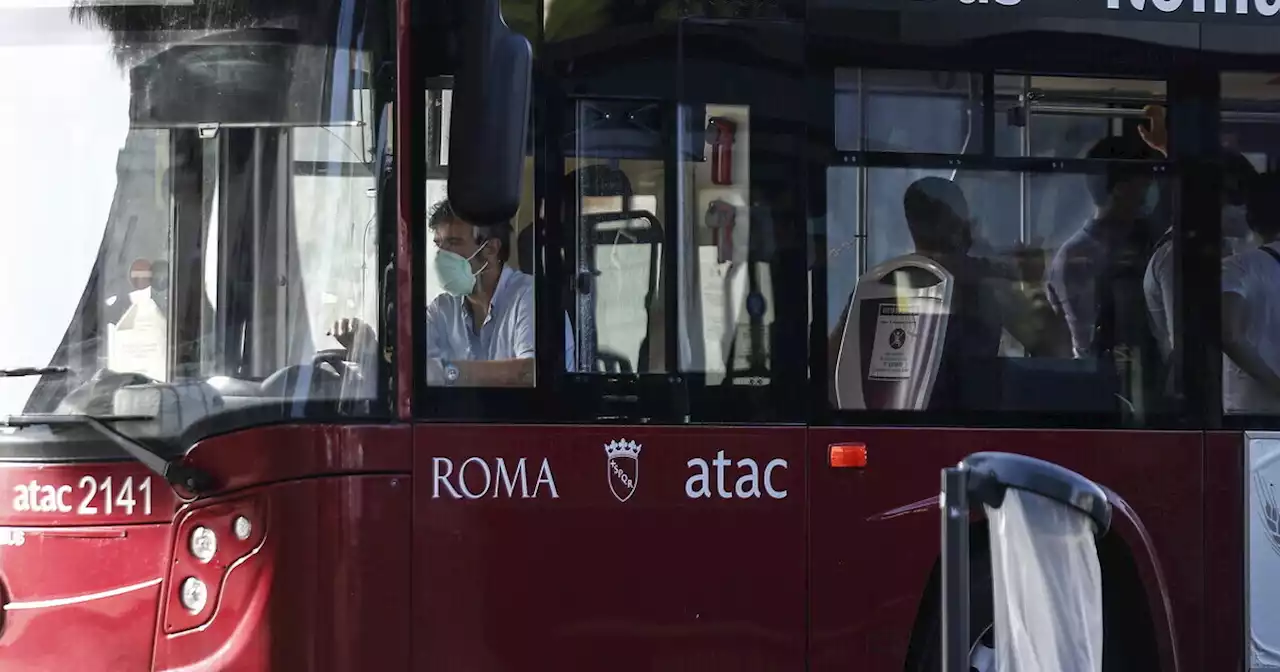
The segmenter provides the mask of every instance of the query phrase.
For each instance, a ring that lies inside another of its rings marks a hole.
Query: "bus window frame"
[[[563,264],[557,255],[545,253],[572,242],[560,225],[566,194],[560,193],[567,157],[561,144],[575,99],[656,99],[664,104],[664,188],[669,195],[660,217],[669,251],[682,248],[678,225],[685,204],[674,196],[682,190],[681,155],[675,129],[682,128],[679,110],[699,101],[759,106],[762,100],[720,82],[717,90],[698,90],[696,96],[684,96],[685,31],[692,29],[734,40],[740,49],[749,48],[761,25],[761,21],[704,22],[688,19],[656,28],[651,35],[622,47],[600,41],[599,35],[539,47],[534,73],[533,145],[534,181],[534,257],[536,337],[535,384],[524,388],[427,387],[420,355],[414,358],[414,420],[430,422],[493,421],[518,423],[635,422],[663,425],[728,422],[736,424],[803,423],[806,419],[804,354],[809,334],[802,317],[808,305],[808,282],[803,270],[807,231],[798,225],[777,242],[779,275],[774,281],[774,305],[788,302],[801,320],[774,328],[793,334],[777,337],[771,351],[773,376],[768,386],[704,385],[705,373],[674,371],[630,377],[565,372],[562,331],[544,326],[561,324],[566,307],[554,278],[564,278]],[[412,315],[415,353],[425,353],[425,284],[422,280],[427,247],[416,212],[410,223],[414,258]],[[664,283],[669,325],[665,332],[669,362],[676,364],[678,279],[687,272],[680,268],[680,253],[664,254],[663,268],[672,281]],[[599,73],[612,65],[633,66],[641,62],[664,76],[619,83]],[[424,153],[414,158],[415,209],[425,207],[426,142],[414,139],[411,149]],[[802,33],[793,25],[786,35],[793,57],[787,68],[803,73]],[[656,402],[627,406],[617,414],[599,407],[602,396],[639,397]],[[801,110],[794,126],[785,133],[796,147],[802,147],[806,131]],[[802,184],[788,193],[798,222],[805,216]],[[785,158],[799,171],[805,166],[801,151]],[[797,98],[805,91],[803,76],[797,82]],[[598,68],[603,53],[610,56],[604,68]]]
[[[811,36],[808,63],[816,91],[810,122],[816,144],[829,150],[827,156],[812,160],[808,185],[811,218],[820,222],[813,230],[812,333],[810,352],[812,424],[822,426],[1004,427],[1009,428],[1150,429],[1214,428],[1222,426],[1220,395],[1215,385],[1182,385],[1183,407],[1174,412],[1149,414],[1141,424],[1127,424],[1121,414],[1029,412],[999,410],[974,412],[844,410],[835,408],[829,396],[830,374],[827,353],[829,327],[826,252],[827,168],[857,164],[865,169],[888,166],[980,167],[990,170],[1050,169],[1054,173],[1088,171],[1097,163],[1082,159],[1043,159],[993,156],[994,139],[984,132],[982,152],[972,155],[835,151],[835,73],[842,68],[943,71],[982,75],[986,83],[996,74],[1026,74],[1110,78],[1156,79],[1166,82],[1172,145],[1163,175],[1173,179],[1177,215],[1174,219],[1176,296],[1175,319],[1178,357],[1174,364],[1181,380],[1221,380],[1221,356],[1192,357],[1186,353],[1216,350],[1218,321],[1204,319],[1204,306],[1217,307],[1218,268],[1207,258],[1215,253],[1220,227],[1216,185],[1211,178],[1220,105],[1213,56],[1198,54],[1190,65],[1181,57],[1161,61],[1149,52],[1167,49],[1161,45],[1139,44],[1107,63],[1090,62],[1086,54],[1030,51],[978,48],[961,43],[951,47],[926,46],[899,42],[889,45],[847,39],[835,43]],[[819,22],[819,29],[839,36],[838,20]],[[994,108],[985,105],[983,129],[990,129]],[[845,163],[851,154],[871,159],[861,164]],[[1055,163],[1075,170],[1052,170]],[[1213,117],[1212,126],[1206,126],[1204,117]],[[1209,250],[1203,243],[1204,238],[1213,241]],[[1091,39],[1082,33],[1077,40]]]
[[[688,131],[684,113],[708,104],[748,105],[754,116],[768,117],[774,99],[746,91],[723,78],[694,79],[688,64],[708,61],[755,68],[774,68],[793,73],[794,96],[776,97],[802,101],[805,93],[803,34],[796,24],[740,20],[708,20],[688,18],[675,22],[674,30],[658,28],[649,39],[644,61],[670,77],[641,78],[620,92],[608,76],[608,66],[595,73],[589,72],[592,53],[577,53],[578,40],[549,45],[543,58],[555,58],[551,52],[569,54],[569,58],[555,62],[561,96],[538,96],[552,105],[543,121],[562,124],[574,99],[642,98],[663,101],[665,122],[664,185],[666,196],[661,216],[669,251],[663,265],[670,281],[665,283],[668,327],[665,332],[669,362],[677,364],[674,371],[637,377],[635,382],[597,374],[563,374],[568,382],[565,401],[577,408],[603,394],[667,394],[674,397],[665,417],[633,418],[659,424],[715,423],[752,424],[799,424],[806,421],[804,354],[808,339],[805,315],[809,287],[804,272],[807,232],[803,226],[775,227],[777,251],[772,279],[774,307],[793,306],[796,319],[786,318],[787,310],[775,316],[769,385],[761,386],[722,384],[708,386],[706,372],[679,370],[676,349],[680,326],[679,289],[675,282],[690,272],[680,264],[685,248],[681,222],[685,215],[684,157],[677,135]],[[549,126],[542,138],[546,166],[538,173],[543,181],[536,198],[545,198],[547,220],[559,222],[565,195],[547,191],[547,184],[559,184],[565,172],[565,155],[558,141],[566,128]],[[803,147],[807,131],[803,106],[799,106],[785,131],[770,133],[788,139],[793,147]],[[755,175],[776,171],[779,162],[763,153],[752,155],[752,196],[755,201]],[[761,52],[759,39],[774,38],[773,58],[762,65],[758,58],[744,64],[737,56]],[[804,221],[803,179],[788,192],[797,223]],[[783,159],[799,175],[807,166],[799,150]],[[561,228],[542,226],[548,244],[553,247],[563,242]],[[627,50],[613,63],[631,64],[634,52]],[[552,302],[559,303],[559,294],[548,287]],[[583,58],[569,74],[568,63]],[[600,40],[598,34],[582,42]]]

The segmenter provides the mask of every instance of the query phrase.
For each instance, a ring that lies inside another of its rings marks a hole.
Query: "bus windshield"
[[[303,409],[329,405],[345,414],[373,412],[378,396],[376,361],[351,362],[329,331],[336,318],[356,317],[377,330],[380,287],[378,240],[381,185],[389,161],[390,87],[375,76],[391,32],[363,3],[289,0],[230,2],[167,0],[67,4],[17,1],[0,8],[0,68],[9,73],[0,110],[0,201],[5,215],[0,237],[6,260],[0,266],[0,370],[0,414],[74,414],[148,416],[149,422],[127,423],[137,431],[177,435],[214,416],[271,407],[296,416]]]

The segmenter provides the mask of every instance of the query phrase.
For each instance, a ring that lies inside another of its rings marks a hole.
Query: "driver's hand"
[[[349,352],[353,352],[353,346],[369,342],[373,336],[371,327],[356,318],[345,318],[335,322],[329,333]]]

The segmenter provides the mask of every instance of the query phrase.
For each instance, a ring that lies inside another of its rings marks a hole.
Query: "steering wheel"
[[[336,349],[330,349],[320,350],[313,354],[312,359],[312,366],[318,367],[322,364],[328,364],[341,376],[347,376],[349,369],[347,359],[348,353],[346,349],[340,348]]]
[[[347,375],[359,375],[351,370],[346,361],[347,351],[343,349],[329,349],[316,352],[312,357],[312,362],[308,364],[296,364],[285,367],[271,374],[260,385],[263,395],[277,397],[290,396],[304,370],[311,371],[312,378],[310,386],[311,390],[321,392],[320,396],[330,396],[330,389],[336,394],[340,391],[342,382]],[[323,368],[321,364],[329,364],[333,371]]]

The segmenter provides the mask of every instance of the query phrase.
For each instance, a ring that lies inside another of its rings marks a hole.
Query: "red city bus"
[[[1106,670],[1244,670],[1280,663],[1272,577],[1280,575],[1280,525],[1273,493],[1276,408],[1221,354],[1223,289],[1265,307],[1266,270],[1248,276],[1240,262],[1268,238],[1240,227],[1242,206],[1257,220],[1272,206],[1250,175],[1280,168],[1280,69],[1271,4],[1124,0],[891,3],[879,0],[670,3],[531,2],[495,2],[140,2],[20,3],[0,10],[0,59],[19,84],[0,107],[8,155],[49,164],[5,172],[7,258],[0,287],[11,325],[0,339],[0,474],[0,657],[13,669],[870,670],[939,670],[938,470],[973,452],[1000,449],[1053,460],[1109,487],[1116,508],[1112,531],[1101,539]],[[974,521],[972,668],[996,665],[985,522]],[[1271,366],[1265,328],[1245,321],[1230,346],[1253,345]],[[464,307],[466,293],[487,300],[487,320]],[[355,318],[355,342],[337,340]]]

